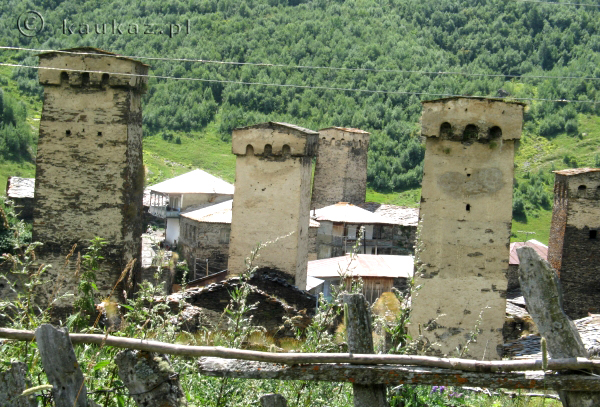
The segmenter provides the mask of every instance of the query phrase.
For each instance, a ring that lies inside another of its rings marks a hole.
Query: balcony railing
[[[170,218],[179,217],[180,215],[180,211],[179,209],[171,208],[167,206],[150,206],[149,210],[150,211],[148,212],[154,216],[161,218]]]

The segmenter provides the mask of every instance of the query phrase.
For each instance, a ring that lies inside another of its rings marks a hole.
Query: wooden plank
[[[562,302],[562,296],[557,274],[547,262],[541,258],[533,248],[524,246],[516,250],[520,260],[519,277],[521,289],[529,311],[541,335],[546,340],[549,353],[554,357],[560,358],[579,357],[588,357],[588,353],[574,324],[563,311]],[[563,391],[559,393],[563,406],[600,406],[600,393],[574,392]]]
[[[187,401],[180,384],[178,375],[174,371],[165,355],[133,350],[125,350],[117,354],[115,358],[119,376],[138,406],[182,407],[187,406]]]
[[[175,355],[193,357],[214,357],[286,364],[329,363],[347,363],[359,365],[370,365],[391,364],[446,368],[457,370],[477,372],[503,372],[537,370],[542,370],[542,360],[524,360],[480,361],[469,359],[446,358],[412,355],[353,354],[343,353],[275,353],[207,346],[194,346],[175,344],[149,340],[91,334],[69,334],[72,344],[92,344],[147,351]],[[571,370],[600,368],[600,360],[592,360],[585,358],[555,358],[548,360],[548,370]],[[33,331],[0,328],[0,338],[31,341],[36,339]]]
[[[367,354],[374,353],[374,349],[372,333],[372,323],[370,309],[363,295],[361,294],[344,294],[343,297],[348,348],[350,353],[356,353]],[[371,407],[385,407],[389,406],[386,395],[386,386],[383,384],[369,384],[353,383],[354,407],[370,406]]]
[[[54,401],[56,407],[87,407],[87,392],[83,375],[78,363],[66,328],[56,328],[49,324],[44,324],[35,330],[35,335],[40,353],[43,367],[48,379],[48,382],[54,386],[52,392]]]
[[[405,384],[484,387],[489,388],[551,390],[600,391],[600,378],[583,374],[558,375],[541,372],[513,373],[498,373],[466,372],[457,370],[410,366],[330,364],[306,364],[289,366],[280,364],[216,358],[201,358],[198,362],[199,373],[206,376],[252,379],[303,380],[335,382],[346,382],[362,384],[383,384],[389,386]]]

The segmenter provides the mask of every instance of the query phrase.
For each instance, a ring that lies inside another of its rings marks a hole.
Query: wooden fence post
[[[177,373],[172,369],[166,355],[134,350],[126,350],[116,354],[115,361],[118,367],[118,374],[138,406],[182,407],[187,406],[187,401],[180,384]]]
[[[285,398],[281,395],[279,394],[266,394],[268,395],[264,395],[260,398],[260,402],[262,407],[287,407],[287,402]]]
[[[520,263],[519,272],[519,279],[523,295],[526,301],[527,307],[542,337],[546,339],[548,351],[553,358],[563,358],[588,357],[588,353],[573,322],[565,314],[562,307],[562,296],[557,275],[550,265],[537,254],[534,249],[525,246],[517,249]],[[560,391],[559,394],[564,407],[591,407],[600,405],[600,392],[578,392]]]
[[[8,370],[0,372],[0,405],[6,407],[36,407],[38,404],[35,397],[31,397],[21,396],[21,394],[29,385],[27,378],[27,368],[24,362],[13,362]]]
[[[371,314],[363,294],[344,294],[343,297],[345,315],[348,349],[350,353],[365,354],[374,353],[371,323]],[[386,395],[386,386],[381,384],[369,385],[353,384],[354,404],[355,407],[385,407],[389,406]]]
[[[78,363],[66,328],[56,328],[49,324],[44,324],[36,329],[35,334],[44,370],[47,376],[49,383],[54,386],[52,392],[56,407],[88,407],[87,392],[83,375]]]

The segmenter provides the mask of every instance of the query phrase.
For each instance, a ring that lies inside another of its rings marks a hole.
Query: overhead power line
[[[282,87],[306,89],[329,90],[340,91],[359,92],[377,94],[396,94],[440,97],[474,97],[493,100],[498,100],[498,97],[492,97],[454,94],[406,91],[393,91],[335,87],[285,84],[223,80],[201,78],[181,77],[176,77],[157,75],[149,75],[92,70],[82,70],[62,68],[32,66],[19,64],[0,63],[0,66],[16,67],[34,69],[57,70],[63,72],[81,72],[138,77],[143,77],[159,79],[196,81],[212,83],[219,83],[276,87]],[[507,99],[514,101],[539,101],[569,103],[600,103],[600,101],[592,100],[545,99],[543,98],[520,98],[512,97]]]
[[[452,75],[470,77],[481,77],[539,79],[558,79],[581,80],[600,80],[600,77],[561,76],[545,75],[505,74],[495,73],[491,74],[477,73],[471,73],[456,71],[437,71],[415,70],[364,68],[331,67],[323,66],[295,65],[244,62],[209,60],[185,58],[159,57],[133,56],[114,54],[118,57],[136,59],[178,62],[192,62],[196,63],[238,66],[273,67],[275,68],[294,69],[329,70],[336,71],[371,72],[431,75]],[[0,49],[25,51],[45,53],[52,52],[67,54],[88,55],[98,55],[97,53],[76,51],[35,49],[19,47],[0,46]]]

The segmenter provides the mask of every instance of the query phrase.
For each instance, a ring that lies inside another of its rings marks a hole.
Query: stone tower
[[[276,269],[288,275],[290,280],[301,289],[306,288],[306,273],[308,258],[308,238],[312,160],[315,155],[319,133],[286,123],[268,122],[234,130],[232,134],[232,151],[237,156],[236,163],[235,193],[233,203],[228,266],[229,274],[239,274],[245,271],[245,260],[259,243],[264,243],[291,234],[261,249],[254,265]]]
[[[419,337],[419,324],[426,343],[431,343],[430,353],[457,356],[457,348],[462,349],[478,326],[481,331],[475,342],[470,343],[464,357],[497,359],[501,356],[502,330],[505,317],[505,300],[509,254],[509,243],[512,215],[512,194],[515,142],[522,134],[523,104],[472,98],[451,98],[423,102],[422,135],[427,138],[420,210],[421,231],[418,247],[420,253],[417,264],[420,289],[414,299],[411,317],[411,337]]]
[[[555,171],[554,202],[548,252],[548,261],[559,274],[563,296],[563,309],[572,320],[587,316],[589,312],[600,313],[600,238],[597,234],[600,230],[600,168],[580,168]]]
[[[367,175],[367,154],[370,134],[362,130],[352,128],[332,127],[319,130],[319,142],[313,186],[311,209],[318,209],[341,202],[346,202],[356,205],[365,203]]]
[[[67,288],[72,281],[68,281],[71,273],[64,270],[65,257],[75,243],[78,251],[89,245],[89,240],[97,236],[107,239],[105,269],[97,275],[98,290],[105,294],[111,291],[127,262],[136,257],[138,267],[141,259],[142,205],[144,174],[142,155],[142,119],[141,96],[145,89],[148,78],[123,74],[147,74],[148,66],[140,62],[92,48],[79,48],[61,52],[40,53],[39,81],[44,87],[44,101],[40,127],[36,165],[33,240],[44,244],[39,250],[42,261],[53,265],[48,275],[63,281]],[[123,287],[115,292],[122,293]]]

